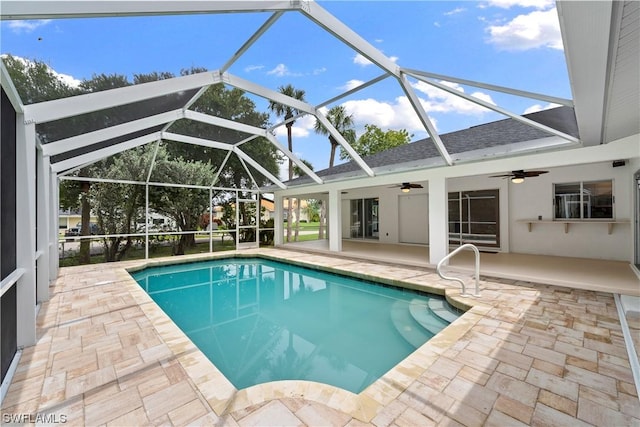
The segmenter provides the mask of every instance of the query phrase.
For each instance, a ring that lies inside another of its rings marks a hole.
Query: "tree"
[[[2,56],[23,100],[27,103],[46,101],[63,97],[117,88],[132,84],[125,75],[94,74],[91,79],[83,81],[78,88],[71,87],[60,80],[46,64],[36,61],[26,61],[8,56]],[[131,121],[153,114],[166,111],[167,105],[176,104],[184,105],[197,91],[191,90],[103,110],[39,125],[36,130],[42,142],[46,143]],[[269,114],[258,112],[254,102],[238,89],[227,90],[222,83],[211,86],[189,109],[262,128],[268,127]],[[101,195],[89,196],[91,183],[87,181],[65,181],[61,187],[61,204],[65,207],[82,209],[82,233],[90,233],[90,200]],[[175,122],[169,131],[233,144],[247,138],[247,134],[240,132],[184,119]],[[206,165],[212,170],[221,166],[227,151],[186,144],[167,144],[167,161],[186,159]],[[281,156],[277,148],[265,138],[257,138],[242,145],[242,150],[253,158],[260,159],[261,165],[273,175],[278,176]],[[253,186],[251,178],[237,157],[232,154],[219,174],[218,186],[241,188]],[[109,158],[91,167],[91,173],[84,167],[75,176],[104,176],[113,164],[113,159]],[[153,72],[146,74],[134,74],[133,85],[175,77],[169,72]],[[258,186],[267,184],[269,180],[249,165],[249,171]],[[86,255],[85,262],[89,262],[89,240],[83,238],[80,253]],[[206,71],[196,67],[181,71],[181,76]],[[162,181],[162,170],[154,170],[153,181]],[[211,181],[201,184],[210,186],[214,178],[210,175]],[[140,180],[143,174],[135,179]],[[189,228],[194,226],[184,224]]]
[[[395,130],[390,129],[385,132],[375,125],[367,124],[365,127],[365,132],[355,142],[351,144],[353,149],[361,156],[367,156],[396,147],[401,145],[408,144],[413,136],[408,133],[405,129]],[[347,159],[349,156],[346,151],[341,150],[340,159]]]
[[[128,106],[121,108],[111,108],[106,110],[94,112],[67,119],[69,122],[64,128],[68,129],[65,137],[74,136],[79,133],[92,131],[123,123],[128,119],[128,113],[124,110],[132,108]],[[82,81],[79,88],[82,93],[90,93],[130,86],[131,84],[126,76],[115,74],[108,75],[104,74],[94,74],[91,79]],[[93,184],[89,181],[78,181],[81,191],[80,197],[81,225],[82,236],[90,236],[91,200],[103,189],[104,185],[91,195],[90,190]],[[120,251],[120,239],[102,239],[105,247],[105,261],[110,262],[117,260],[121,260],[131,245],[131,241],[129,238],[122,251]],[[79,261],[82,265],[90,263],[90,239],[83,239],[80,244]],[[113,159],[108,159],[99,163],[96,167],[92,168],[94,171],[102,169],[101,175],[113,173],[118,176],[118,172],[109,170],[113,165]],[[134,207],[128,204],[125,209],[126,215],[133,215]],[[88,170],[84,168],[78,172],[78,176],[89,176]],[[123,229],[130,229],[130,226],[123,226]],[[114,223],[111,228],[119,228]],[[132,201],[136,201],[138,195]],[[111,207],[118,210],[116,206]],[[130,189],[122,190],[126,192]]]
[[[48,65],[38,60],[27,60],[9,55],[4,55],[2,59],[21,99],[24,104],[30,104],[48,101],[80,94],[85,91],[81,88],[72,87],[56,76]],[[61,187],[60,199],[63,206],[67,208],[75,208],[82,207],[82,235],[89,235],[89,213],[84,211],[87,207],[88,203],[87,199],[88,183],[75,181]],[[62,126],[57,122],[38,124],[38,136],[43,143],[68,137],[68,130],[77,127],[73,124]],[[79,258],[81,263],[90,263],[90,241],[84,238],[80,244]]]
[[[307,199],[307,206],[305,210],[308,217],[311,222],[319,222],[320,218],[321,201],[317,199]]]
[[[136,225],[144,216],[145,187],[141,185],[99,182],[93,183],[87,193],[88,197],[87,203],[90,202],[97,217],[98,227],[103,234],[127,234],[134,233]],[[149,164],[154,150],[153,145],[149,145],[132,149],[100,162],[91,168],[99,172],[102,177],[114,180],[137,180],[143,175]],[[133,239],[129,237],[103,237],[104,257],[106,262],[121,261],[133,244]]]
[[[56,76],[48,65],[41,61],[18,58],[8,54],[1,57],[17,90],[24,104],[30,104],[52,100],[71,96],[82,93],[80,89],[72,87]]]
[[[193,188],[153,186],[149,188],[149,199],[154,211],[161,213],[173,219],[181,231],[197,231],[201,214],[208,211],[210,203],[208,190]],[[214,168],[210,164],[199,161],[191,161],[187,162],[180,158],[176,159],[169,159],[165,149],[161,146],[156,157],[156,163],[154,171],[160,182],[177,183],[205,186],[210,186],[215,174]],[[174,249],[174,255],[184,255],[186,247],[195,244],[194,234],[182,234]]]
[[[333,106],[328,112],[326,117],[333,126],[345,139],[349,144],[353,144],[355,141],[355,133],[353,119],[353,115],[348,115],[344,106]],[[314,130],[318,133],[322,135],[328,136],[331,147],[329,166],[330,168],[334,166],[334,162],[336,150],[339,145],[338,141],[330,133],[320,121],[316,120]]]
[[[292,127],[295,121],[293,117],[299,113],[295,108],[272,101],[269,101],[269,110],[271,111],[280,117],[284,117],[286,123],[287,133],[288,149],[291,153],[293,151],[292,140]],[[289,85],[279,87],[279,93],[301,101],[305,101],[305,90],[296,89],[290,84]],[[292,200],[289,198],[287,221],[287,230],[286,241],[289,242],[291,238]],[[293,161],[289,158],[288,165],[288,178],[290,181],[293,177]]]
[[[265,129],[268,125],[269,113],[257,112],[255,103],[245,95],[244,91],[236,88],[228,89],[222,84],[217,84],[209,87],[190,108],[194,111]],[[230,129],[194,121],[182,119],[176,122],[169,128],[170,132],[226,143],[236,143],[245,139],[250,135]],[[209,163],[217,168],[220,167],[228,152],[222,150],[186,144],[167,144],[167,150],[171,159],[181,157],[185,159]],[[242,150],[254,159],[260,159],[260,164],[273,175],[278,176],[281,157],[277,148],[265,138],[260,137],[242,144]],[[241,188],[252,185],[249,177],[236,155],[231,155],[220,174],[216,185],[231,188]],[[269,180],[261,174],[257,172],[249,165],[249,169],[256,180],[258,186],[269,184]],[[182,76],[207,71],[202,68],[192,68],[180,71]]]
[[[344,106],[334,106],[327,112],[327,119],[333,126],[345,139],[350,144],[355,143],[355,133],[353,119],[352,115],[348,115]],[[327,136],[331,146],[329,168],[333,167],[335,158],[336,148],[340,145],[334,137],[324,126],[322,123],[316,120],[314,129],[318,133]],[[320,220],[318,239],[324,239],[325,224],[326,216],[326,207],[324,201],[320,201]]]

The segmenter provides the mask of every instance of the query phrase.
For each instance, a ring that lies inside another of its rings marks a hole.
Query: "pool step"
[[[415,348],[422,346],[427,340],[431,338],[434,334],[429,331],[424,329],[413,317],[408,309],[406,302],[401,301],[397,301],[392,305],[390,315],[395,328],[404,339]]]
[[[433,298],[429,300],[428,305],[432,312],[439,317],[451,324],[453,321],[457,320],[460,315],[456,313],[449,308],[447,303],[443,300],[439,299],[433,299]]]
[[[430,309],[423,300],[414,299],[410,303],[409,308],[410,316],[425,329],[434,335],[438,333],[450,323],[439,317],[434,315]]]

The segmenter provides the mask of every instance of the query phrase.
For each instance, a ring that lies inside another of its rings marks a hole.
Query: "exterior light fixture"
[[[524,182],[524,177],[518,176],[514,176],[511,180],[511,182],[515,184],[519,184],[523,182]]]

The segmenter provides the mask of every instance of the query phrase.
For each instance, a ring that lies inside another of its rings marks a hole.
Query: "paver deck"
[[[50,301],[43,303],[37,318],[38,344],[24,349],[16,374],[2,405],[2,419],[29,413],[32,421],[41,421],[45,415],[69,425],[336,425],[389,425],[516,426],[520,425],[615,426],[640,425],[640,406],[612,294],[510,280],[483,278],[480,298],[463,298],[451,284],[441,281],[432,270],[275,249],[237,251],[315,265],[364,277],[374,276],[388,282],[443,295],[453,304],[470,310],[358,395],[327,385],[301,381],[271,382],[238,391],[168,318],[124,270],[142,266],[143,261],[64,268],[52,288]],[[212,258],[208,255],[154,260],[150,263]]]

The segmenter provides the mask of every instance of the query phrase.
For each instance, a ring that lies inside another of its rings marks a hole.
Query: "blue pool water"
[[[265,382],[292,379],[318,381],[358,393],[384,374],[456,318],[458,314],[441,297],[431,296],[268,260],[231,258],[197,263],[150,268],[132,274],[134,278],[165,312],[238,389]]]

